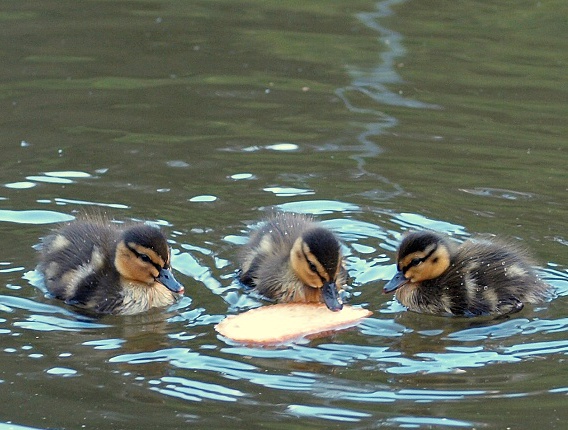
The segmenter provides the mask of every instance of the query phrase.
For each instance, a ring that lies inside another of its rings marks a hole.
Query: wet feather
[[[254,289],[260,294],[277,302],[325,302],[322,293],[322,286],[326,283],[332,283],[338,293],[346,283],[347,275],[343,266],[340,243],[332,232],[324,228],[311,217],[306,215],[289,213],[278,213],[268,219],[252,233],[247,244],[240,251],[241,270],[239,276],[241,282]]]
[[[499,240],[469,240],[459,245],[453,243],[447,238],[437,233],[427,231],[409,233],[402,241],[397,254],[397,266],[400,285],[396,288],[396,298],[410,310],[424,313],[466,316],[495,315],[503,315],[516,312],[522,309],[524,303],[538,303],[550,298],[550,287],[538,277],[533,267],[533,263],[524,250]],[[392,279],[385,287],[385,291],[392,292],[395,283]],[[423,275],[430,271],[437,274],[433,276]],[[446,254],[450,257],[446,262],[443,257]]]
[[[159,229],[145,224],[130,224],[122,225],[110,222],[100,216],[86,216],[65,225],[42,240],[39,269],[43,275],[47,290],[55,297],[73,305],[95,313],[132,314],[146,311],[153,307],[160,307],[173,304],[183,292],[183,288],[175,292],[156,280],[157,274],[170,270],[170,254],[166,239]],[[172,285],[175,289],[177,281],[172,276]],[[117,249],[121,251],[117,258]]]

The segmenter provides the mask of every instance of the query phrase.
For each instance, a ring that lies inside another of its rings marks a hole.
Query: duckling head
[[[171,271],[170,260],[170,253],[166,238],[159,229],[146,225],[132,227],[125,230],[116,248],[115,261],[115,266],[122,277],[135,282],[145,284],[150,287],[157,283],[161,284],[176,294],[183,294],[184,288],[175,278]]]
[[[340,244],[334,235],[330,231],[320,227],[316,227],[305,232],[295,242],[290,252],[291,266],[297,277],[306,285],[313,288],[321,289],[321,294],[322,300],[330,310],[335,311],[342,310],[343,304],[337,289],[336,280],[340,272],[341,258]]]
[[[384,287],[384,292],[389,293],[394,291],[408,283],[413,283],[418,284],[424,281],[437,278],[445,272],[450,266],[450,246],[446,239],[440,235],[430,231],[423,231],[419,232],[412,232],[405,236],[398,249],[397,258],[397,272],[394,276]]]

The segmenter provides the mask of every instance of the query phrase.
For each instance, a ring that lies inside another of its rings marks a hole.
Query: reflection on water
[[[7,317],[2,320],[4,336],[13,336],[23,330],[35,332],[66,331],[95,333],[98,339],[81,341],[82,346],[96,350],[113,352],[108,358],[108,362],[134,374],[144,373],[139,367],[162,364],[169,369],[162,377],[143,379],[149,390],[185,401],[198,402],[204,401],[237,402],[249,396],[253,386],[292,392],[305,392],[315,397],[355,403],[436,402],[454,401],[472,397],[482,398],[488,394],[487,390],[426,388],[420,389],[397,388],[381,381],[380,374],[393,375],[461,374],[472,368],[506,365],[568,352],[568,342],[562,338],[568,330],[568,318],[547,317],[547,307],[543,306],[505,321],[487,319],[471,320],[428,317],[408,313],[394,301],[381,302],[380,282],[389,279],[394,269],[392,260],[380,250],[380,244],[391,256],[401,233],[372,223],[348,218],[329,218],[323,222],[338,233],[346,249],[348,271],[353,281],[351,300],[376,311],[376,316],[364,320],[358,328],[323,339],[277,348],[256,348],[227,344],[215,337],[213,328],[225,315],[209,315],[205,309],[192,309],[192,300],[188,297],[170,309],[171,317],[165,322],[161,313],[130,320],[132,327],[117,319],[90,320],[60,306],[8,295],[0,296],[0,309]],[[228,313],[262,304],[232,280],[235,264],[216,255],[215,244],[209,248],[182,243],[177,236],[173,261],[174,268],[225,300]],[[336,408],[290,403],[282,413],[342,422],[360,421],[371,415],[354,409]],[[392,214],[390,222],[403,228],[433,228],[464,238],[468,235],[465,227],[415,214]],[[299,204],[284,204],[280,208],[333,216],[340,212],[358,212],[358,207],[330,201],[304,201]],[[140,335],[141,325],[153,324],[147,330],[167,336],[166,348],[157,348],[144,342],[142,352],[129,352],[137,343],[131,337]],[[543,278],[554,286],[558,296],[568,296],[568,274],[562,270],[547,268],[542,271]],[[415,420],[441,426],[470,426],[470,422],[414,417],[397,417],[388,421],[409,424]],[[48,365],[44,372],[57,377],[80,377],[81,369],[72,366]],[[353,369],[345,373],[364,371],[375,383],[327,374],[331,369]],[[125,338],[107,337],[104,331],[120,328]],[[46,354],[32,348],[27,359],[46,359]],[[34,285],[42,287],[36,271],[24,275]],[[237,245],[245,240],[245,235],[232,237],[229,242]],[[491,395],[511,396],[512,392],[492,390]],[[16,309],[25,311],[16,320],[9,317]],[[5,354],[17,354],[18,348],[6,347]],[[64,351],[59,357],[72,359],[73,354]],[[183,346],[196,341],[196,348]]]
[[[8,210],[0,210],[0,221],[27,224],[43,224],[63,222],[72,220],[75,217],[68,215],[52,211],[38,210],[26,210],[22,211]]]
[[[392,0],[380,1],[279,3],[255,1],[188,3],[159,0],[151,2],[87,2],[80,12],[66,1],[50,4],[22,1],[0,16],[7,36],[0,99],[5,114],[0,139],[4,144],[0,228],[2,234],[0,312],[0,389],[4,390],[1,428],[181,428],[194,423],[200,427],[344,428],[549,428],[565,421],[568,287],[565,182],[565,78],[559,66],[566,57],[555,0],[534,5],[489,5]],[[274,210],[312,214],[340,236],[351,282],[347,300],[374,312],[356,327],[321,338],[270,348],[251,348],[218,337],[213,327],[228,315],[267,304],[265,300],[246,291],[235,279],[237,250],[260,219]],[[87,317],[48,296],[36,270],[35,244],[54,226],[90,209],[104,211],[117,220],[144,220],[164,227],[172,248],[172,266],[185,287],[186,297],[168,309],[127,317]],[[551,302],[525,308],[508,319],[434,317],[407,312],[393,297],[381,294],[384,282],[392,277],[397,244],[408,229],[434,229],[461,241],[478,234],[502,235],[523,242],[543,263],[538,271],[557,293]],[[521,24],[534,19],[547,30],[545,35]]]
[[[289,405],[286,409],[286,413],[298,417],[311,417],[341,422],[358,422],[362,418],[371,416],[371,414],[352,411],[339,408],[316,407],[303,405]]]
[[[339,422],[365,422],[373,415],[356,405],[404,402],[452,402],[475,398],[522,395],[505,389],[474,389],[457,384],[453,389],[433,387],[410,388],[401,383],[390,384],[382,375],[405,377],[440,374],[457,375],[467,373],[469,369],[508,365],[567,354],[568,342],[563,339],[568,328],[568,318],[551,316],[546,304],[502,321],[488,319],[470,320],[427,317],[406,312],[395,300],[386,300],[380,293],[382,282],[390,278],[395,269],[392,258],[402,232],[408,229],[434,228],[464,241],[469,235],[464,226],[411,213],[388,214],[391,227],[357,219],[362,210],[359,206],[339,201],[305,200],[281,204],[275,209],[296,211],[326,217],[322,222],[337,233],[344,245],[347,266],[352,282],[350,301],[375,311],[375,315],[363,321],[357,328],[325,338],[276,348],[253,348],[224,342],[212,329],[226,314],[258,306],[263,300],[248,294],[234,279],[235,262],[222,257],[217,252],[228,244],[235,248],[246,240],[246,231],[207,240],[199,245],[185,243],[182,232],[175,233],[173,264],[193,285],[187,289],[190,295],[172,307],[167,315],[160,311],[128,319],[113,317],[90,319],[51,301],[48,297],[32,299],[5,294],[0,296],[1,325],[0,334],[6,338],[3,351],[6,356],[17,355],[20,359],[46,362],[43,372],[51,377],[80,379],[85,371],[78,358],[86,354],[67,344],[61,349],[46,345],[20,344],[16,338],[26,334],[76,332],[79,347],[107,353],[109,366],[118,366],[125,375],[140,375],[134,379],[159,395],[187,402],[242,402],[259,389],[303,394],[303,403],[291,402],[280,412],[285,415]],[[459,427],[478,425],[469,421],[413,416],[388,417],[386,423],[405,426],[414,424]],[[558,297],[568,296],[568,274],[555,263],[541,270],[542,278],[554,286]],[[225,310],[216,315],[192,304],[200,302],[200,291],[204,288],[225,301]],[[73,218],[51,211],[43,211],[32,218],[4,219],[5,222],[44,223]],[[29,270],[23,277],[42,294],[46,292],[37,272]],[[316,399],[331,399],[349,407],[321,406]],[[565,387],[553,386],[555,392],[562,393]],[[55,361],[48,359],[54,351],[57,357]],[[368,376],[361,379],[355,375],[361,372]],[[143,333],[152,338],[140,338]]]

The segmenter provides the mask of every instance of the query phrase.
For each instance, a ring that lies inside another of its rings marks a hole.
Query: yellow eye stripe
[[[323,282],[329,281],[329,275],[323,266],[311,252],[307,244],[303,243],[302,249],[302,253],[305,260],[313,273],[319,276],[320,280]],[[314,267],[315,271],[311,268]]]
[[[166,266],[167,264],[156,252],[149,248],[147,248],[133,242],[129,242],[127,245],[128,249],[138,256],[138,257],[142,255],[147,255],[152,261],[152,263],[158,270]]]

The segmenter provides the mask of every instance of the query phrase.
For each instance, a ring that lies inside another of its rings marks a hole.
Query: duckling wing
[[[278,273],[285,269],[289,261],[289,254],[295,241],[312,222],[309,218],[295,214],[280,213],[269,219],[260,227],[252,233],[247,244],[242,247],[238,257],[241,263],[241,270],[239,274],[239,280],[245,285],[251,287],[261,287],[267,283],[264,279],[273,279],[274,273]]]
[[[88,304],[96,295],[115,296],[119,281],[118,274],[114,268],[112,260],[116,243],[114,231],[108,228],[88,223],[74,223],[44,239],[42,247],[39,269],[43,274],[48,291],[58,298],[75,305]]]
[[[482,241],[478,242],[469,241],[464,243],[460,252],[460,261],[463,262],[460,269],[463,285],[463,301],[470,312],[472,311],[477,315],[494,314],[509,314],[520,311],[523,307],[523,302],[536,303],[545,298],[548,286],[539,279],[530,261],[524,252],[508,244],[497,242]]]

